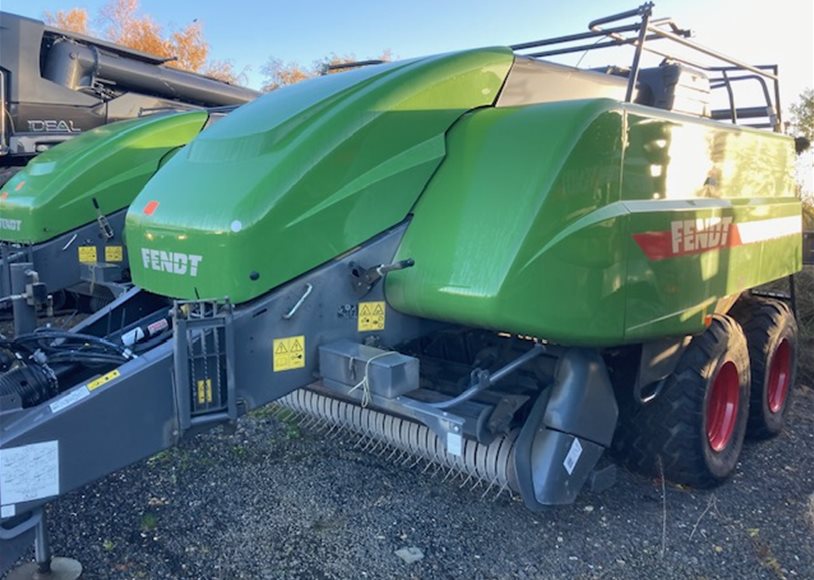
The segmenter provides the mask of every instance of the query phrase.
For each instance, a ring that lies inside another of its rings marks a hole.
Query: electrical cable
[[[375,360],[388,355],[400,354],[394,351],[387,351],[376,355],[367,360],[364,369],[364,374],[362,380],[350,389],[349,393],[352,393],[356,390],[361,387],[362,389],[361,407],[366,408],[370,403],[372,399],[369,381],[369,374],[370,364]]]

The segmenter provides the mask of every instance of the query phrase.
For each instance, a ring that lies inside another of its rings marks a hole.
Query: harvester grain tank
[[[801,268],[801,208],[792,184],[793,140],[769,130],[781,126],[771,90],[762,106],[710,110],[709,92],[745,82],[777,83],[776,70],[748,65],[693,44],[671,20],[650,21],[650,5],[593,22],[589,32],[510,47],[485,48],[359,68],[280,89],[239,109],[202,133],[161,168],[130,206],[125,222],[134,288],[68,332],[49,330],[5,342],[9,363],[0,385],[0,457],[15,459],[15,483],[46,473],[51,485],[28,490],[0,478],[7,545],[19,545],[43,528],[41,506],[55,497],[270,401],[344,428],[495,490],[516,492],[530,509],[572,502],[586,484],[603,488],[614,473],[599,460],[612,445],[626,464],[687,484],[710,487],[724,481],[734,470],[747,428],[755,436],[772,436],[782,430],[796,363],[796,323],[787,303],[751,292],[757,285],[790,276]],[[540,58],[618,44],[636,46],[632,67],[596,71],[563,67]],[[723,61],[723,68],[670,60],[646,69],[639,59],[657,37],[678,41]],[[24,460],[36,453],[61,459],[33,469]]]
[[[39,21],[0,11],[0,163],[0,185],[32,157],[54,145],[96,127],[112,122],[136,118],[149,111],[238,105],[250,101],[259,94],[255,91],[205,76],[172,68],[166,64],[172,60],[131,49],[96,38],[48,26]]]

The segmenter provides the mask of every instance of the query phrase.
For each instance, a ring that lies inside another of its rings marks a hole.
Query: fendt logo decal
[[[802,220],[800,216],[786,217],[735,223],[731,217],[715,217],[672,221],[670,231],[653,231],[638,233],[633,235],[635,241],[650,260],[662,260],[670,258],[704,253],[710,251],[777,239],[793,235],[802,235]]]
[[[20,231],[21,229],[22,220],[0,218],[0,229],[12,231]]]
[[[732,223],[732,217],[714,217],[695,220],[680,220],[671,222],[671,238],[673,255],[688,254],[703,250],[727,247]]]
[[[81,129],[75,127],[72,120],[61,120],[50,119],[46,120],[28,120],[28,128],[30,132],[80,133]]]
[[[159,250],[144,248],[141,251],[144,268],[152,270],[180,275],[188,275],[192,277],[197,277],[198,267],[202,259],[201,255],[188,254],[177,252],[170,252]]]

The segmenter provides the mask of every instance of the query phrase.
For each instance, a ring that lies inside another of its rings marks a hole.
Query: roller
[[[488,491],[496,487],[499,493],[508,489],[514,492],[521,491],[513,465],[515,444],[520,429],[514,429],[507,434],[496,438],[488,445],[464,438],[462,454],[458,456],[448,453],[444,442],[426,426],[418,423],[317,393],[308,389],[300,389],[280,399],[277,405],[302,417],[316,421],[330,429],[340,428],[359,436],[364,447],[383,447],[380,452],[383,456],[389,450],[388,460],[398,456],[406,463],[418,463],[422,460],[447,472],[447,477],[458,475],[463,477],[465,483],[486,484]]]

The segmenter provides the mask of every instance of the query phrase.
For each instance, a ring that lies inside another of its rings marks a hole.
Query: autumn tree
[[[98,21],[103,28],[104,37],[117,44],[168,59],[167,65],[176,68],[205,74],[229,82],[235,82],[246,75],[236,73],[232,61],[207,61],[209,46],[204,37],[202,24],[195,20],[183,28],[166,33],[161,25],[150,15],[139,13],[139,0],[111,0],[99,9]],[[46,22],[56,27],[88,34],[88,14],[84,9],[75,8],[67,11],[47,12],[43,16]]]
[[[239,73],[235,68],[233,60],[209,60],[207,63],[199,72],[205,75],[225,82],[244,85],[248,83],[248,79],[247,72],[250,68],[244,67]]]
[[[356,62],[358,60],[354,54],[339,55],[339,54],[333,52],[327,56],[313,62],[312,69],[317,74],[331,74],[335,72],[340,72],[347,69],[337,68],[333,69],[330,67],[337,67],[340,65]]]
[[[209,46],[204,39],[201,25],[195,20],[184,28],[165,36],[162,27],[151,16],[138,14],[139,0],[114,0],[100,8],[100,20],[105,27],[106,37],[118,44],[166,58],[175,58],[167,64],[176,68],[194,71],[199,71],[206,61]]]
[[[261,71],[265,78],[262,90],[268,92],[284,86],[293,84],[317,76],[334,72],[340,72],[344,69],[331,70],[331,66],[355,62],[359,59],[353,54],[340,55],[336,53],[332,53],[313,62],[311,66],[307,67],[295,62],[284,62],[280,59],[271,57],[262,68]],[[372,60],[377,60],[388,62],[392,60],[391,50],[386,49],[379,56]]]
[[[88,19],[88,14],[86,10],[82,8],[73,8],[66,11],[60,10],[54,13],[47,11],[44,14],[44,20],[49,24],[60,29],[82,34],[89,34]]]
[[[314,74],[312,70],[305,68],[295,62],[286,63],[279,59],[271,57],[262,67],[261,71],[265,78],[261,91],[262,90],[266,92],[274,90],[283,86],[290,85],[312,77]]]

